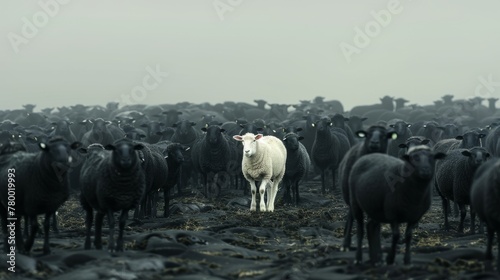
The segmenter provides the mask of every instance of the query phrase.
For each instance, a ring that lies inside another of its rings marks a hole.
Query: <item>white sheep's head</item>
[[[257,151],[257,140],[258,140],[264,136],[262,134],[258,134],[256,135],[252,133],[246,133],[246,134],[242,136],[238,135],[234,135],[233,138],[234,139],[238,141],[242,142],[243,146],[244,156],[248,157],[252,157]]]

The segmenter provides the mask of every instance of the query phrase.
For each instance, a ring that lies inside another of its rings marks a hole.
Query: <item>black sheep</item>
[[[207,127],[200,128],[204,133],[200,140],[195,143],[192,150],[192,157],[193,165],[197,171],[198,170],[202,177],[203,185],[203,189],[207,198],[211,198],[213,194],[212,191],[217,192],[216,196],[220,195],[221,188],[220,184],[224,183],[229,184],[232,178],[238,174],[236,155],[236,142],[229,137],[219,125],[210,125]],[[209,187],[213,184],[217,188],[211,191]],[[232,169],[235,171],[233,175]]]
[[[487,246],[485,259],[489,260],[493,259],[492,249],[494,236],[497,232],[497,243],[500,243],[500,177],[500,159],[496,158],[489,161],[479,167],[475,174],[471,190],[471,207],[477,214],[480,220],[485,221],[487,228]],[[499,246],[496,265],[497,267],[497,271],[500,271],[500,246]]]
[[[399,157],[400,145],[405,143],[405,142],[409,137],[413,136],[411,130],[408,128],[412,126],[404,121],[398,121],[393,124],[388,125],[392,131],[396,132],[397,136],[397,139],[393,139],[389,144],[387,150],[387,154],[388,154],[395,157]]]
[[[113,143],[115,139],[114,139],[112,134],[107,126],[112,123],[109,121],[105,121],[100,118],[93,120],[88,120],[86,121],[92,124],[92,128],[83,135],[81,140],[84,146],[86,147],[94,143],[98,143],[106,145]]]
[[[168,168],[168,175],[166,183],[166,188],[162,191],[164,191],[164,217],[169,217],[169,211],[170,191],[176,186],[174,185],[180,184],[181,176],[181,170],[182,164],[185,160],[183,154],[185,152],[190,150],[190,147],[178,143],[174,143],[167,141],[156,143],[162,148],[164,156],[167,162]]]
[[[303,137],[293,133],[287,133],[283,138],[284,145],[287,151],[287,156],[286,160],[285,173],[283,178],[284,194],[284,203],[291,203],[290,188],[292,187],[293,204],[297,207],[300,201],[299,192],[299,183],[307,174],[311,166],[311,162],[305,146],[299,142]]]
[[[144,148],[143,144],[137,144],[127,139],[120,139],[113,143],[105,146],[105,151],[100,144],[90,145],[86,151],[88,155],[81,172],[81,181],[82,190],[80,198],[81,205],[86,212],[86,237],[84,247],[86,249],[90,249],[90,237],[93,220],[93,210],[96,209],[95,224],[95,237],[94,244],[97,249],[102,249],[102,243],[101,236],[103,219],[106,214],[108,218],[109,230],[108,250],[112,251],[115,249],[114,234],[114,229],[115,223],[114,212],[121,211],[119,222],[119,233],[116,245],[116,251],[123,251],[123,232],[126,220],[128,216],[128,211],[136,207],[144,193],[146,181],[144,172],[140,165],[141,161],[136,151]]]
[[[183,120],[174,124],[173,126],[175,130],[174,134],[172,136],[171,141],[177,143],[190,147],[191,149],[187,150],[188,151],[183,152],[185,160],[182,167],[181,174],[181,178],[180,182],[177,186],[178,194],[182,194],[184,187],[190,177],[196,177],[191,175],[193,170],[193,166],[191,158],[191,150],[195,143],[199,138],[200,132],[193,127],[197,124],[187,120]]]
[[[342,160],[339,166],[339,179],[344,201],[348,205],[350,204],[349,183],[349,175],[352,168],[356,161],[362,156],[373,153],[386,153],[387,151],[389,139],[395,139],[398,135],[394,132],[388,132],[386,128],[381,126],[370,126],[367,131],[358,131],[356,136],[366,139],[362,142],[358,143],[352,147],[351,147]],[[350,210],[349,209],[346,219],[346,224],[344,234],[344,242],[343,247],[345,250],[349,250],[351,242],[351,234],[353,218]]]
[[[438,162],[435,169],[435,186],[442,198],[445,220],[445,229],[449,230],[448,218],[449,200],[456,202],[460,210],[460,223],[458,228],[458,232],[463,232],[466,213],[465,205],[470,205],[470,191],[476,169],[488,159],[490,155],[484,148],[479,147],[475,147],[470,149],[457,149],[449,151],[445,160]],[[471,208],[471,221],[474,220],[474,213]],[[474,233],[476,229],[471,225],[471,232]],[[471,222],[472,225],[475,223]]]
[[[336,173],[340,162],[349,149],[350,147],[349,142],[344,130],[334,127],[332,123],[328,117],[324,117],[315,123],[316,131],[315,139],[312,148],[311,155],[311,159],[315,166],[319,168],[321,172],[322,192],[324,195],[326,192],[326,171],[329,170],[332,172],[332,190],[335,189],[336,180]]]
[[[144,174],[147,174],[144,195],[139,206],[134,213],[134,218],[142,219],[144,216],[148,216],[152,218],[156,218],[156,197],[158,190],[167,188],[166,184],[169,170],[161,148],[157,145],[136,141],[134,142],[143,146],[144,148],[137,152],[141,161],[141,167],[143,168]]]
[[[72,149],[80,147],[81,143],[77,142],[70,144],[62,138],[53,138],[48,142],[39,144],[41,150],[37,153],[30,153],[22,151],[0,155],[0,178],[9,178],[9,173],[14,174],[15,180],[15,214],[19,221],[21,217],[27,218],[31,224],[31,232],[25,244],[20,231],[20,226],[16,226],[16,245],[19,250],[23,252],[29,252],[33,244],[38,228],[37,216],[41,214],[45,214],[44,230],[44,237],[43,254],[50,254],[49,233],[50,218],[57,210],[69,197],[69,186],[67,172],[72,159],[70,155]],[[5,240],[4,248],[7,249],[7,229],[8,185],[7,180],[1,180],[0,185],[1,215]]]
[[[371,263],[379,263],[381,258],[380,229],[380,223],[390,223],[392,232],[392,247],[386,259],[388,264],[393,264],[400,235],[399,227],[400,223],[407,223],[405,234],[406,249],[404,259],[404,264],[411,264],[411,252],[410,247],[412,236],[412,231],[422,217],[427,211],[431,204],[431,193],[430,182],[433,178],[435,159],[440,159],[446,156],[442,153],[433,153],[428,146],[418,146],[409,150],[408,154],[399,159],[386,154],[376,153],[363,156],[354,164],[349,177],[350,203],[353,216],[357,222],[357,245],[356,262],[362,262],[362,243],[364,232],[364,213],[368,215],[367,231],[369,246],[369,252]]]

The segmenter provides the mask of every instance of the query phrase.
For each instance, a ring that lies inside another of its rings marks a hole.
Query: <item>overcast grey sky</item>
[[[481,1],[451,0],[434,1],[400,0],[341,1],[331,0],[173,0],[151,1],[43,0],[38,1],[16,0],[3,0],[0,5],[0,79],[1,109],[19,108],[22,104],[35,103],[38,109],[79,103],[88,105],[105,103],[112,100],[152,104],[175,103],[183,101],[216,103],[228,100],[250,102],[254,99],[265,99],[270,102],[293,103],[311,99],[318,95],[342,101],[346,109],[358,104],[376,103],[382,95],[404,97],[415,103],[428,104],[445,94],[454,94],[457,99],[473,96],[481,78],[493,80],[490,86],[480,87],[482,95],[500,96],[500,59],[500,2],[492,0]],[[155,79],[149,73],[157,68],[163,73]],[[53,3],[44,9],[39,3]]]

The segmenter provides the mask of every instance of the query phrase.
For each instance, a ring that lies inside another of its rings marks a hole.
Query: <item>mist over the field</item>
[[[37,104],[36,112],[42,108],[77,104],[102,105],[109,101],[119,101],[121,105],[134,103],[159,104],[187,101],[196,103],[207,102],[240,101],[252,103],[253,99],[264,99],[272,103],[297,103],[301,100],[310,100],[319,95],[340,100],[346,109],[358,104],[378,103],[378,98],[387,95],[407,98],[411,103],[428,104],[446,94],[453,94],[457,100],[476,95],[498,97],[500,92],[499,54],[500,1],[414,1],[408,0],[344,1],[226,0],[194,1],[190,0],[142,1],[89,1],[63,0],[19,1],[8,0],[0,3],[0,79],[1,109],[16,109],[27,103]]]

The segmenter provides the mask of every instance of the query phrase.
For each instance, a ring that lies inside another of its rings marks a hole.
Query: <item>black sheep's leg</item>
[[[442,200],[442,206],[443,208],[445,221],[444,224],[445,231],[447,231],[449,230],[448,215],[449,200],[443,196],[441,196]]]
[[[284,204],[288,204],[291,203],[292,199],[292,197],[290,191],[290,186],[288,180],[289,179],[283,179],[283,184],[284,188],[283,199]]]
[[[386,261],[389,265],[394,263],[396,253],[397,249],[397,245],[400,238],[400,231],[399,224],[394,222],[395,223],[391,223],[392,239],[391,248],[386,258]]]
[[[50,254],[50,249],[49,236],[51,221],[51,217],[54,217],[55,220],[55,213],[47,213],[45,214],[44,227],[44,237],[43,254],[48,255],[46,254]]]
[[[86,231],[86,236],[84,245],[84,249],[88,250],[91,249],[91,237],[90,239],[92,225],[93,219],[93,210],[92,208],[88,208],[87,210],[86,208],[86,217],[85,221]]]
[[[406,228],[405,235],[405,248],[404,263],[405,265],[409,265],[411,262],[411,242],[413,229],[416,227],[417,223],[408,223]]]
[[[126,221],[128,217],[128,211],[126,210],[122,210],[119,221],[119,233],[117,241],[116,251],[118,251],[120,252],[124,250],[124,243],[123,238],[124,228]]]
[[[486,260],[492,260],[493,258],[492,249],[494,236],[495,234],[495,230],[492,228],[488,226],[487,227],[487,247],[485,257]]]
[[[497,249],[497,272],[500,271],[500,235],[500,231],[495,232],[497,233],[497,246],[499,246]]]
[[[333,194],[336,188],[336,171],[333,167],[331,170],[332,176],[332,180],[331,193]]]
[[[18,251],[23,252],[27,252],[25,245],[24,238],[21,232],[21,227],[16,222],[15,230],[16,238],[15,236],[16,247]],[[29,237],[29,231],[27,231],[26,234],[27,234],[26,239],[26,241]],[[27,218],[25,215],[24,219],[29,222],[28,216]],[[20,221],[21,217],[20,215],[18,218],[17,216],[17,221]]]
[[[99,250],[102,249],[102,229],[103,221],[105,213],[100,211],[98,211],[96,212],[95,221],[95,237],[94,242],[95,248]]]
[[[356,259],[356,263],[361,264],[362,260],[362,245],[364,234],[364,217],[363,212],[359,208],[358,211],[353,211],[352,213],[357,222],[357,244]]]
[[[369,249],[369,254],[371,262],[375,265],[380,263],[381,261],[381,256],[382,252],[381,248],[380,233],[381,224],[378,222],[374,220],[370,219],[368,219],[367,224],[366,226]]]
[[[115,220],[114,215],[112,210],[108,210],[107,214],[108,220],[109,230],[108,247],[108,251],[110,252],[114,252],[115,248],[114,234],[115,228]]]
[[[52,229],[56,235],[57,234],[59,233],[58,224],[58,216],[56,211],[54,214],[53,212],[51,219],[52,217],[52,222],[51,227],[52,225]]]
[[[156,190],[152,193],[151,200],[151,218],[157,218],[157,207],[159,194],[157,190]]]
[[[299,183],[300,182],[296,181],[293,186],[294,188],[294,192],[295,206],[298,207],[299,205],[300,200],[299,191]]]
[[[472,207],[473,206],[470,206],[470,210],[471,222],[470,230],[471,234],[475,234],[475,227],[476,213]]]
[[[324,195],[326,194],[325,181],[325,170],[321,170],[321,176],[322,190],[322,194]]]
[[[453,208],[454,216],[455,218],[459,216],[459,209],[460,205],[458,203],[454,202],[453,204]],[[461,211],[460,212],[461,214]]]
[[[353,218],[351,209],[349,208],[346,218],[346,221],[344,231],[344,232],[343,251],[348,251],[350,250],[351,242],[351,237],[353,221]]]
[[[31,225],[31,231],[27,241],[25,245],[25,252],[28,254],[30,251],[33,245],[38,229],[38,224],[37,217],[35,216],[30,216],[29,218]]]
[[[459,234],[464,232],[464,223],[466,215],[466,209],[465,204],[460,203],[459,205],[460,213],[460,221],[458,229]]]
[[[164,190],[164,211],[163,215],[165,218],[169,216],[169,211],[170,193],[170,189],[169,187],[165,187]]]
[[[7,253],[9,252],[8,249],[9,248],[8,243],[8,236],[7,224],[8,226],[7,220],[6,211],[0,204],[0,212],[2,232],[4,241],[4,252]]]

